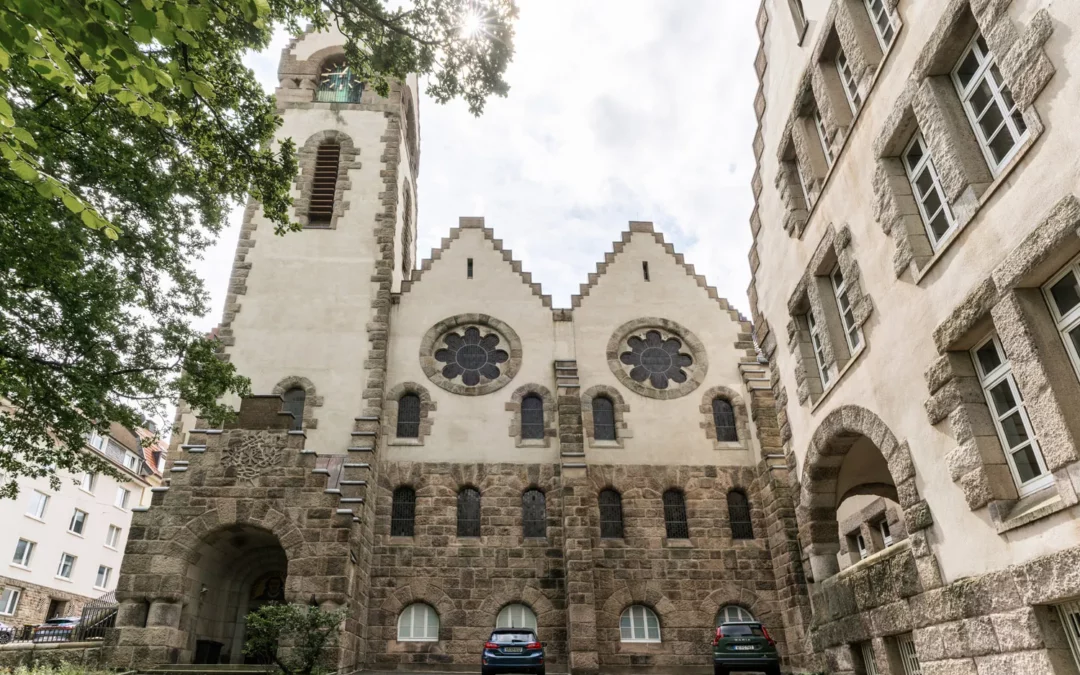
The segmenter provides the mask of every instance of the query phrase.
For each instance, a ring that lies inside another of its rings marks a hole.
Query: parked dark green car
[[[727,675],[738,672],[759,672],[765,675],[781,675],[779,654],[776,648],[776,644],[762,624],[758,622],[726,622],[717,627],[713,645],[714,675]]]

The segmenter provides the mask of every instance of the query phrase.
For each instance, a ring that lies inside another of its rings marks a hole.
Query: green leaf
[[[5,70],[9,68],[10,64],[10,54],[4,49],[0,46],[0,68]]]
[[[47,180],[43,180],[35,183],[34,186],[37,192],[44,197],[48,198],[52,198],[57,188],[53,183]]]
[[[131,14],[134,21],[137,25],[149,31],[157,26],[157,18],[154,12],[150,11],[149,7],[145,6],[145,2],[141,4],[138,2],[132,2],[130,5]]]
[[[69,192],[64,192],[61,197],[63,203],[70,211],[78,215],[87,209],[84,203]]]
[[[214,96],[214,92],[213,88],[209,83],[197,81],[193,83],[195,89],[202,98],[209,101],[213,100]]]
[[[85,226],[91,229],[100,229],[101,225],[101,220],[93,210],[89,209],[85,209],[79,214],[82,221]]]
[[[133,40],[141,44],[151,44],[154,38],[153,37],[150,30],[141,25],[135,25],[130,27],[129,32],[130,35]]]
[[[178,40],[183,43],[196,48],[199,44],[198,40],[192,35],[183,29],[177,28],[175,32],[175,35]]]
[[[95,93],[104,94],[111,90],[116,85],[108,75],[103,74],[98,76],[92,88]]]
[[[209,13],[206,9],[199,7],[190,7],[185,12],[186,26],[196,31],[202,31],[207,29],[209,17]]]
[[[34,167],[22,160],[17,159],[10,162],[10,166],[13,172],[19,177],[27,181],[36,181],[39,177],[39,173]]]
[[[149,115],[152,111],[151,106],[143,100],[141,98],[131,106],[132,111],[137,115],[141,117]]]
[[[10,132],[21,142],[33,148],[37,148],[37,144],[33,136],[25,128],[19,127],[13,127]]]

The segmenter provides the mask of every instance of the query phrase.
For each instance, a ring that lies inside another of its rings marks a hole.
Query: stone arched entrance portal
[[[187,576],[189,581],[180,624],[188,634],[191,663],[245,663],[243,651],[245,619],[248,612],[270,602],[284,602],[287,567],[287,556],[277,537],[267,530],[250,525],[237,524],[216,530],[203,537],[197,549],[197,561],[189,565]]]

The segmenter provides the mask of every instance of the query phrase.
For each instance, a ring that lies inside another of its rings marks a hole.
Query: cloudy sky
[[[749,226],[754,122],[752,103],[756,84],[752,62],[758,44],[753,22],[758,2],[741,0],[520,0],[515,59],[506,75],[511,88],[508,98],[490,100],[483,116],[475,119],[459,101],[443,106],[420,96],[421,162],[418,189],[420,231],[418,257],[425,257],[460,216],[482,216],[558,306],[569,306],[569,299],[630,220],[651,220],[723,295],[747,314]],[[240,210],[202,267],[214,301],[205,326],[218,322],[239,225]],[[276,84],[276,66],[286,35],[264,52],[250,56],[249,63],[270,92]]]

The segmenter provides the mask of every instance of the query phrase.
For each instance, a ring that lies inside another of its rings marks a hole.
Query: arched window
[[[360,101],[363,89],[363,84],[353,74],[352,70],[346,63],[344,59],[338,58],[327,62],[323,67],[319,77],[318,88],[316,95],[316,100],[322,102],[356,103]]]
[[[614,415],[614,406],[612,400],[604,396],[598,396],[592,399],[592,403],[594,440],[616,440],[615,422]]]
[[[717,397],[712,400],[712,413],[718,441],[727,442],[737,442],[738,438],[734,411],[731,403],[725,399]]]
[[[457,537],[479,537],[481,530],[480,526],[481,500],[480,492],[474,488],[464,488],[459,492],[457,502]]]
[[[399,398],[398,402],[396,436],[400,438],[419,438],[421,399],[416,393],[406,393]]]
[[[616,491],[611,489],[605,489],[598,494],[601,538],[623,538],[623,519],[620,494]]]
[[[721,608],[716,615],[716,625],[718,626],[723,623],[742,622],[750,622],[755,621],[754,616],[747,610],[742,607],[734,605],[729,605]]]
[[[749,503],[745,494],[737,490],[732,490],[727,496],[729,518],[733,539],[754,539]]]
[[[439,617],[432,606],[421,603],[415,603],[404,608],[398,618],[397,641],[437,641],[439,637]]]
[[[336,142],[327,142],[319,145],[316,152],[313,178],[308,211],[308,225],[328,225],[332,222],[338,177],[341,151],[341,145]]]
[[[410,280],[413,269],[413,214],[412,195],[407,183],[403,191],[403,214],[401,238],[402,257],[401,260],[401,271],[404,280]]]
[[[393,491],[391,521],[391,536],[401,536],[410,537],[414,536],[415,522],[415,492],[411,487],[401,486]]]
[[[541,538],[546,537],[546,503],[544,493],[537,489],[531,489],[523,492],[523,536]]]
[[[642,605],[632,605],[624,610],[620,619],[620,642],[661,642],[659,621],[652,609]]]
[[[685,501],[683,493],[675,489],[669,489],[663,495],[663,499],[666,533],[668,539],[685,539],[689,537]]]
[[[537,622],[535,613],[527,606],[522,604],[511,604],[504,607],[499,613],[496,622],[496,628],[525,628],[537,631]]]
[[[520,407],[521,415],[521,439],[544,439],[544,415],[542,398],[536,394],[529,394],[522,399]]]
[[[305,390],[299,387],[292,387],[283,394],[284,403],[281,411],[293,414],[292,430],[301,430],[303,425],[303,418],[306,399],[306,394]]]

